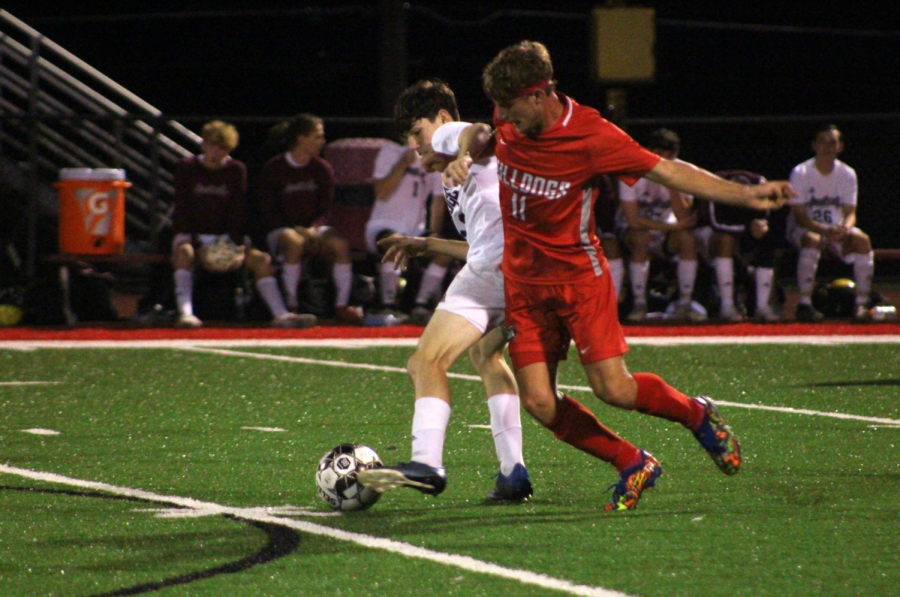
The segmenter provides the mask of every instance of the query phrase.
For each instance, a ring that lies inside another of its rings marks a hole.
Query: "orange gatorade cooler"
[[[125,196],[124,189],[132,185],[125,181],[125,172],[121,169],[64,168],[60,170],[60,181],[54,185],[59,189],[59,236],[60,252],[80,254],[121,254],[124,249]]]

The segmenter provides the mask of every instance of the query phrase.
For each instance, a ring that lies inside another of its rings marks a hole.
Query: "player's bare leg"
[[[469,355],[484,384],[491,418],[491,428],[500,468],[494,489],[487,495],[488,499],[496,501],[525,501],[533,495],[533,488],[524,461],[522,451],[522,431],[519,398],[514,376],[503,355],[506,339],[503,329],[499,327],[487,333],[476,345],[469,349]]]
[[[416,398],[412,433],[413,437],[411,462],[366,472],[359,481],[382,492],[404,486],[412,487],[427,493],[437,494],[443,491],[446,481],[442,458],[445,432],[449,421],[451,400],[447,371],[459,357],[482,339],[482,332],[464,317],[439,308],[427,325],[413,354],[408,361],[407,368],[414,385]],[[518,411],[518,400],[512,401],[509,394],[488,404],[492,409],[492,420],[498,418],[498,428],[508,424],[513,417],[509,410]],[[514,390],[510,396],[515,397],[514,388],[496,363],[485,360],[484,365],[491,376],[485,382],[486,389]],[[488,342],[497,343],[499,336],[495,335]],[[519,441],[519,459],[521,459],[521,445]]]

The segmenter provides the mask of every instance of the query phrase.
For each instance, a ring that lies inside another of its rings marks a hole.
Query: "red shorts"
[[[565,359],[572,339],[578,349],[581,362],[585,364],[600,361],[624,354],[629,351],[619,321],[615,291],[609,275],[604,274],[590,280],[557,285],[541,285],[519,282],[505,278],[506,309],[505,324],[512,338],[509,343],[509,352],[515,370],[534,363],[543,362],[554,364]]]

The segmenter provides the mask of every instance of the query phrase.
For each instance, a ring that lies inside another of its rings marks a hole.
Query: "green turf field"
[[[899,595],[900,581],[900,349],[890,343],[839,346],[759,345],[633,347],[628,359],[631,370],[656,372],[687,393],[713,395],[741,441],[746,464],[737,477],[722,476],[688,431],[673,423],[607,407],[586,392],[575,354],[562,368],[560,381],[614,430],[660,459],[664,474],[634,512],[604,513],[615,471],[558,441],[524,414],[525,456],[535,488],[535,499],[523,505],[490,506],[483,501],[497,470],[482,388],[466,362],[456,366],[454,409],[445,446],[449,488],[437,498],[404,489],[387,494],[369,511],[334,516],[315,493],[314,472],[319,458],[334,445],[349,441],[371,445],[387,463],[408,459],[412,407],[411,384],[402,370],[411,348],[223,348],[228,354],[177,349],[46,349],[0,352],[0,596],[80,596],[153,594],[169,596],[448,595],[729,595]],[[9,382],[54,382],[15,386]]]

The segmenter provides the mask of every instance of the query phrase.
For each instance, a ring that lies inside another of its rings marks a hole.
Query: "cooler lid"
[[[60,180],[89,180],[98,181],[125,180],[125,173],[124,169],[103,168],[62,168],[59,174]]]

